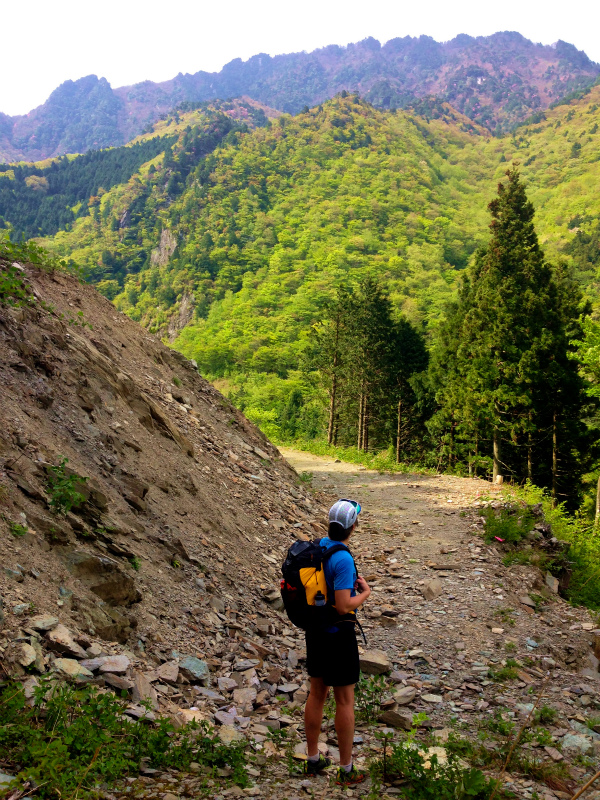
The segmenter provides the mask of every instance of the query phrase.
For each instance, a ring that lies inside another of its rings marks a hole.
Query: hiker
[[[328,537],[321,539],[320,544],[327,549],[337,546],[336,551],[324,563],[328,597],[332,597],[331,623],[320,629],[307,629],[306,634],[307,658],[306,663],[310,681],[310,690],[305,709],[305,727],[307,746],[306,772],[314,775],[330,766],[333,762],[319,753],[318,744],[324,705],[331,686],[333,689],[336,707],[335,724],[340,755],[340,763],[336,783],[346,785],[363,782],[365,775],[352,764],[352,751],[354,735],[354,686],[358,682],[360,673],[358,647],[355,629],[356,619],[355,611],[369,597],[371,590],[365,579],[357,574],[355,563],[347,545],[357,525],[361,507],[356,501],[339,500],[330,508]]]

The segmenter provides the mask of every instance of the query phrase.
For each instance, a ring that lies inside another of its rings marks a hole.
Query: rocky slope
[[[503,744],[493,725],[523,723],[537,700],[547,708],[545,727],[534,725],[504,783],[518,798],[564,800],[596,770],[600,749],[599,630],[588,610],[571,608],[558,596],[559,586],[533,565],[505,567],[500,550],[483,545],[478,510],[495,490],[483,481],[443,476],[380,475],[354,466],[285,451],[297,470],[314,474],[314,489],[309,492],[280,453],[196,371],[193,363],[163,346],[94,291],[65,274],[16,265],[33,296],[22,308],[0,306],[0,676],[21,679],[29,696],[42,675],[93,684],[102,690],[124,692],[132,719],[167,715],[178,725],[195,718],[216,725],[222,741],[247,740],[251,786],[243,790],[216,777],[147,770],[104,796],[172,800],[209,791],[211,797],[252,796],[271,800],[306,793],[326,799],[343,794],[326,776],[310,780],[289,773],[285,750],[271,732],[287,728],[290,756],[303,757],[301,708],[306,695],[303,637],[280,612],[277,587],[281,557],[294,538],[320,535],[328,501],[337,496],[355,496],[365,508],[353,544],[359,567],[374,589],[362,616],[369,644],[361,647],[363,672],[385,675],[385,689],[358,702],[378,722],[359,725],[356,742],[359,765],[382,753],[377,733],[407,731],[416,713],[425,713],[417,738],[431,746],[433,733],[443,759],[450,732],[488,750]],[[321,749],[337,757],[333,722],[324,721]],[[555,547],[542,520],[531,542]],[[370,788],[365,784],[344,796],[364,795]],[[516,660],[512,674],[503,674],[509,658]],[[11,767],[0,755],[0,774]],[[398,795],[393,785],[381,797]]]
[[[282,637],[279,646],[263,647],[261,638],[270,633],[291,634],[265,598],[276,587],[281,556],[293,538],[321,531],[322,511],[298,484],[297,475],[253,425],[199,375],[193,364],[149,335],[89,287],[60,272],[47,273],[25,266],[22,273],[37,301],[20,308],[0,307],[0,563],[0,665],[5,674],[24,677],[49,671],[91,678],[90,672],[101,670],[99,682],[132,689],[133,702],[150,695],[156,708],[177,711],[172,695],[191,708],[190,682],[210,683],[209,673],[234,660],[270,655],[278,665],[276,683],[285,683],[287,650],[294,644]],[[64,514],[53,513],[61,491],[50,488],[49,475],[63,462],[63,485],[74,483],[84,499]],[[157,695],[140,676],[180,657],[188,657],[188,671],[157,672],[151,680],[165,680]],[[107,663],[84,659],[123,654],[127,660]]]
[[[538,45],[513,32],[502,32],[486,37],[459,36],[442,44],[426,36],[395,38],[382,45],[372,37],[346,47],[332,45],[310,53],[297,53],[274,56],[261,53],[245,62],[236,58],[217,73],[180,74],[165,83],[146,82],[114,90],[106,80],[92,75],[73,81],[65,81],[43,105],[22,116],[10,117],[0,113],[0,158],[7,160],[35,160],[68,152],[77,152],[126,143],[162,114],[183,103],[244,95],[291,114],[326,100],[342,90],[357,91],[378,107],[404,107],[429,96],[448,102],[476,122],[492,130],[507,130],[570,92],[591,84],[600,75],[600,67],[570,44],[560,41],[551,46]]]

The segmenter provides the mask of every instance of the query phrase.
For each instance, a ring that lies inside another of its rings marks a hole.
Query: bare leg
[[[318,738],[321,731],[324,704],[330,688],[324,684],[322,678],[318,677],[311,677],[310,682],[310,691],[305,708],[305,729],[307,744],[307,756],[314,756],[318,754]]]
[[[340,754],[340,764],[345,765],[350,764],[352,760],[352,753],[354,733],[354,685],[334,687],[334,693],[336,704],[335,727],[337,735]]]

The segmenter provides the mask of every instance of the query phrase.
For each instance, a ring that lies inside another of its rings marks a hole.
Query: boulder
[[[438,578],[434,578],[426,583],[421,590],[423,595],[426,600],[431,601],[441,595],[443,591],[443,587],[441,582]]]
[[[176,684],[179,673],[179,667],[178,662],[174,661],[161,664],[156,670],[157,678],[167,683]]]
[[[16,780],[15,776],[2,772],[0,772],[0,791],[7,789],[12,781]]]
[[[562,740],[562,746],[563,750],[568,749],[577,750],[582,754],[588,754],[592,749],[592,743],[591,739],[581,734],[566,734]]]
[[[245,688],[236,688],[233,692],[233,700],[236,705],[243,707],[252,706],[257,697],[257,691],[255,687],[249,687]]]
[[[77,661],[73,659],[65,658],[56,658],[53,663],[53,670],[63,678],[75,680],[77,682],[85,682],[93,678],[93,673],[88,670]]]
[[[84,599],[78,602],[78,607],[87,626],[88,633],[98,636],[107,641],[127,642],[132,631],[137,625],[137,621],[134,616],[100,601],[95,604]]]
[[[108,656],[103,658],[99,668],[101,673],[109,673],[124,674],[131,664],[130,660],[124,655],[117,655],[113,656]]]
[[[360,668],[363,673],[368,674],[375,674],[375,675],[388,673],[392,670],[392,665],[388,656],[383,651],[375,650],[371,650],[364,653],[360,656]]]
[[[222,743],[228,745],[242,740],[245,738],[241,732],[231,725],[222,725],[218,730],[218,735],[222,742]]]
[[[193,656],[185,656],[180,662],[179,667],[181,674],[193,683],[201,683],[207,686],[210,682],[210,671],[207,663]]]
[[[104,678],[105,684],[110,686],[118,691],[130,691],[133,687],[133,682],[126,678],[110,673],[105,673]]]
[[[87,654],[83,648],[76,643],[70,631],[63,624],[59,624],[46,633],[46,639],[48,644],[48,648],[58,653],[80,659],[85,659]]]
[[[36,658],[36,654],[34,648],[30,644],[26,643],[19,643],[19,653],[17,657],[19,663],[22,667],[27,668],[31,666],[35,663]]]
[[[50,615],[36,615],[28,620],[28,627],[36,631],[44,632],[54,629],[59,623],[59,619]]]
[[[559,588],[559,580],[549,573],[547,573],[545,579],[546,586],[550,589],[553,593],[558,594]]]
[[[415,699],[417,692],[416,688],[412,686],[406,686],[394,693],[393,698],[397,705],[405,705],[411,702]]]
[[[149,701],[152,709],[158,710],[158,695],[147,676],[139,671],[134,671],[132,678],[133,685],[132,696],[134,703],[142,703]]]
[[[409,731],[412,727],[412,715],[411,715],[392,709],[385,712],[379,717],[379,721],[391,727]]]
[[[231,678],[223,677],[219,677],[217,681],[218,687],[221,692],[230,692],[236,689],[238,686],[237,682]]]

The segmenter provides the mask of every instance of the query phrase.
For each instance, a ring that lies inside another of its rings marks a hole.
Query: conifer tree
[[[569,337],[576,327],[581,297],[562,270],[553,269],[546,261],[533,224],[534,212],[515,164],[507,173],[508,182],[498,186],[498,196],[488,205],[492,216],[490,243],[476,257],[461,286],[457,304],[451,309],[441,330],[433,360],[432,375],[437,388],[436,397],[440,407],[432,425],[443,429],[450,458],[463,457],[455,439],[473,453],[482,440],[491,445],[493,479],[502,474],[534,478],[539,484],[552,486],[555,499],[560,493],[559,484],[571,483],[577,468],[567,453],[578,450],[584,439],[581,420],[584,397],[576,366],[569,357]],[[570,439],[561,436],[570,427]]]

